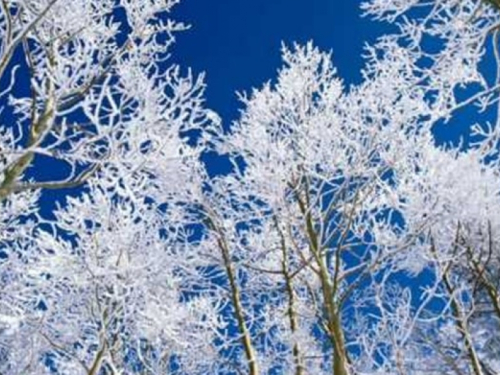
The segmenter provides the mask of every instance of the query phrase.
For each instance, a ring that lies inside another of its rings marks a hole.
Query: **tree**
[[[384,36],[368,49],[363,83],[347,88],[337,75],[329,55],[310,44],[282,49],[284,64],[275,81],[240,97],[244,106],[240,119],[229,128],[222,127],[216,115],[203,107],[203,80],[164,62],[174,34],[185,27],[168,19],[169,10],[178,1],[36,1],[2,1],[0,21],[1,142],[0,340],[0,372],[7,374],[273,374],[458,374],[489,375],[500,371],[499,305],[499,208],[498,109],[499,73],[492,77],[491,66],[498,67],[498,10],[482,1],[437,0],[432,2],[376,0],[363,4],[366,13],[397,25],[399,32]],[[465,131],[463,143],[441,145],[434,130],[445,122],[461,125],[460,111],[481,104],[478,124]],[[232,172],[210,178],[200,157],[208,151],[224,155],[232,162]],[[64,198],[48,215],[40,207],[47,189],[58,189]],[[62,172],[53,180],[42,175],[47,165]]]
[[[0,355],[0,372],[5,374],[42,373],[90,374],[143,372],[160,373],[177,368],[187,372],[210,372],[212,332],[218,330],[217,306],[209,304],[203,293],[193,293],[197,284],[196,271],[192,266],[194,244],[191,240],[190,215],[186,206],[195,202],[201,188],[202,171],[199,159],[200,147],[185,140],[186,134],[208,124],[210,115],[202,103],[203,81],[189,73],[184,77],[178,67],[162,63],[173,40],[173,34],[185,27],[168,19],[168,12],[177,1],[51,1],[2,1],[1,16],[0,76],[2,84],[2,156],[0,190],[2,220],[0,272],[2,276]],[[39,194],[48,189],[59,189],[81,186],[79,197],[69,199],[48,218],[41,213]],[[58,171],[56,180],[50,180],[40,172],[50,169]],[[194,351],[200,353],[199,361],[188,354]]]
[[[418,4],[410,2],[373,2],[366,6],[367,11],[399,24],[402,30],[400,41],[404,41],[420,60],[419,71],[420,82],[435,96],[431,103],[435,106],[441,105],[441,112],[446,122],[454,122],[458,127],[463,120],[458,113],[474,104],[481,108],[475,115],[478,121],[463,133],[462,143],[455,149],[431,151],[414,172],[412,178],[413,188],[407,191],[406,221],[417,224],[422,212],[435,223],[427,232],[422,241],[427,250],[428,266],[432,276],[431,286],[426,288],[425,295],[415,315],[410,350],[421,353],[421,357],[413,358],[409,368],[421,368],[425,373],[490,374],[500,371],[498,360],[498,316],[494,307],[498,304],[498,287],[493,280],[498,269],[496,262],[498,250],[496,245],[497,221],[494,212],[498,197],[498,109],[496,93],[498,89],[498,10],[493,2],[473,2],[436,1],[432,4]],[[406,12],[412,12],[416,5],[421,5],[419,12],[422,18],[412,23],[399,16]],[[422,358],[433,358],[424,367]],[[487,43],[491,43],[491,49],[486,49]]]

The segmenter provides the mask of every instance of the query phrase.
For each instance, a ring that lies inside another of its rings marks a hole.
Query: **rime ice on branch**
[[[342,375],[423,374],[488,375],[500,372],[500,318],[499,119],[500,59],[499,46],[500,14],[497,0],[373,0],[362,5],[368,15],[396,25],[397,32],[384,36],[367,48],[362,84],[346,88],[333,67],[331,56],[311,44],[282,49],[284,65],[276,79],[241,97],[244,108],[238,121],[223,130],[216,115],[203,107],[203,79],[166,61],[175,33],[186,27],[167,18],[175,0],[2,0],[0,4],[0,373],[53,374],[329,374]],[[462,143],[444,145],[434,134],[440,125],[463,129],[461,112],[479,107],[476,124],[467,124]],[[215,151],[228,157],[234,168],[229,174],[209,177],[200,156]],[[79,187],[48,215],[39,204],[47,190]]]

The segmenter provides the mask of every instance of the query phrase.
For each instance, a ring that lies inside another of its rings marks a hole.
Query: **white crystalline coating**
[[[396,30],[366,47],[363,82],[347,88],[334,67],[331,54],[320,51],[313,43],[282,48],[283,65],[276,78],[242,96],[241,118],[227,128],[218,114],[204,107],[204,77],[166,62],[175,33],[187,27],[168,19],[176,0],[21,0],[0,2],[0,80],[7,83],[0,96],[0,140],[0,374],[268,374],[424,374],[487,375],[499,372],[500,270],[500,181],[498,92],[500,3],[495,0],[372,0],[361,6],[366,14],[396,25]],[[204,157],[215,152],[231,164],[231,172],[209,177]],[[440,145],[434,134],[443,125],[464,130],[462,143]],[[65,198],[54,208],[46,208],[41,200],[53,188]],[[19,90],[15,83],[25,73],[30,90]],[[460,113],[480,108],[471,125]],[[12,65],[14,52],[24,56],[25,65]],[[51,171],[37,167],[48,158]]]
[[[3,334],[9,335],[16,334],[14,333],[18,330],[20,323],[21,325],[21,318],[17,316],[10,316],[1,314],[0,317],[0,325],[2,325],[5,330]]]

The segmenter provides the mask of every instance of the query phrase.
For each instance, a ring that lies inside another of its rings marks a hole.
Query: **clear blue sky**
[[[185,67],[191,67],[196,72],[206,72],[206,80],[208,87],[206,94],[208,106],[220,114],[226,124],[235,119],[239,106],[235,93],[259,86],[266,81],[275,77],[277,69],[281,66],[280,55],[280,47],[282,42],[289,44],[295,41],[302,43],[313,40],[316,46],[333,52],[334,63],[345,83],[359,82],[363,62],[361,56],[365,42],[374,40],[386,30],[383,26],[361,15],[360,0],[183,0],[176,8],[172,15],[175,19],[192,25],[191,30],[177,35],[177,43],[174,48],[172,60]]]

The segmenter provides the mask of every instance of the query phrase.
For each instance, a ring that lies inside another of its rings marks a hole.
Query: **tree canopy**
[[[204,104],[204,77],[170,63],[168,58],[175,35],[187,27],[170,19],[170,10],[179,0],[0,0],[0,374],[181,374],[488,375],[500,373],[500,160],[498,155],[500,128],[500,5],[497,0],[369,0],[362,4],[364,14],[397,27],[367,47],[362,83],[347,88],[332,63],[331,55],[310,44],[282,46],[283,66],[272,80],[240,96],[243,109],[237,122],[228,124]],[[231,162],[229,173],[209,174],[203,156],[213,152]],[[446,126],[463,129],[459,143],[438,137],[436,129]],[[60,193],[63,202],[47,213],[41,205],[48,190]]]

